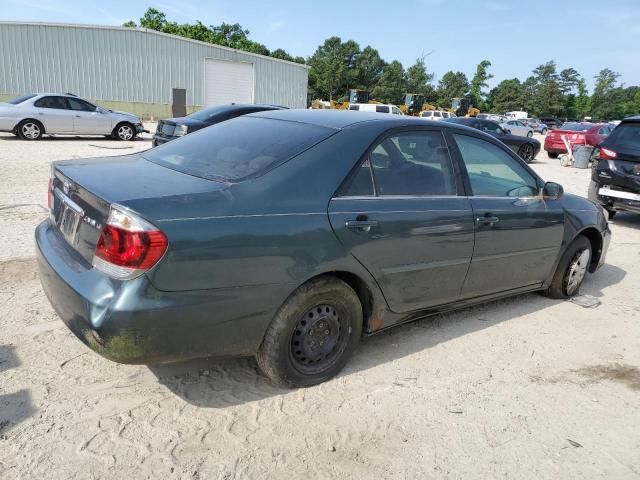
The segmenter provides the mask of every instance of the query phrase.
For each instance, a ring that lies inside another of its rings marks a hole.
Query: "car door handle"
[[[346,228],[352,230],[360,230],[365,232],[369,232],[372,227],[377,227],[379,223],[374,220],[352,220],[345,223]]]
[[[485,216],[476,218],[476,223],[491,225],[498,222],[500,218],[493,216]]]

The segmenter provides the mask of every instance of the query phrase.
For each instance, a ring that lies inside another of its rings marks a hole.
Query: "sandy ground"
[[[361,348],[340,377],[317,387],[291,391],[273,387],[257,370],[254,360],[204,360],[168,366],[147,367],[113,364],[91,352],[67,330],[50,307],[39,286],[34,260],[33,229],[43,216],[50,160],[128,153],[150,147],[149,137],[131,144],[95,139],[53,139],[30,143],[0,133],[0,469],[0,479],[168,478],[211,479],[260,478],[382,478],[506,478],[529,479],[640,478],[640,217],[622,213],[612,222],[613,238],[605,267],[586,279],[582,292],[598,297],[603,303],[593,310],[531,294],[431,318],[363,340]],[[542,152],[533,166],[544,178],[561,182],[569,192],[586,195],[589,171],[564,168]],[[134,148],[112,150],[91,145]]]

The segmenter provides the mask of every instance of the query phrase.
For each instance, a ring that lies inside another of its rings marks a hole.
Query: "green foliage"
[[[486,105],[484,101],[485,95],[482,90],[489,87],[487,82],[494,76],[488,73],[488,67],[491,66],[491,62],[487,60],[483,60],[477,65],[476,72],[471,82],[470,87],[469,98],[471,105],[484,111]]]
[[[374,98],[385,103],[401,104],[407,89],[407,76],[402,65],[399,61],[395,60],[384,67],[379,80],[374,88],[372,93]]]
[[[415,64],[408,68],[406,72],[407,93],[414,93],[428,96],[433,95],[433,88],[431,84],[433,80],[434,74],[426,72],[427,70],[424,57],[417,59]]]
[[[136,28],[137,26],[137,24],[133,21],[128,21],[122,24],[123,27],[133,28]]]
[[[591,110],[591,99],[588,92],[584,78],[580,78],[577,83],[577,95],[575,99],[575,106],[574,108],[575,114],[574,118],[581,119],[588,115]]]
[[[362,89],[369,91],[371,91],[378,82],[382,74],[385,64],[384,60],[380,57],[379,52],[375,49],[367,45],[360,53],[357,57],[355,67],[357,70],[357,86]]]
[[[444,107],[451,107],[451,98],[465,97],[468,95],[470,87],[469,81],[464,73],[449,71],[443,75],[438,84],[438,92],[437,103]]]
[[[491,90],[488,96],[487,102],[491,106],[491,110],[497,112],[519,111],[523,109],[524,105],[524,87],[520,80],[516,78],[508,80],[504,80]]]
[[[154,8],[149,8],[140,19],[140,27],[195,40],[267,56],[271,55],[270,50],[264,45],[249,38],[250,31],[242,28],[239,23],[229,24],[224,22],[216,26],[212,25],[208,26],[197,20],[194,24],[179,24],[175,22],[168,21],[164,13]],[[282,49],[277,49],[275,57],[304,64],[305,60],[301,57],[294,58]],[[122,25],[128,27],[136,27],[136,22],[128,21]]]

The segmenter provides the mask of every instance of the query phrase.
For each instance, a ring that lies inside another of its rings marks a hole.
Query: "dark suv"
[[[597,146],[593,153],[592,174],[589,190],[589,198],[597,201],[609,212],[609,216],[613,218],[617,210],[623,210],[640,213],[640,116],[634,116],[623,120],[602,143]]]
[[[551,130],[559,128],[563,125],[563,123],[560,119],[553,117],[540,117],[540,121],[543,123]]]

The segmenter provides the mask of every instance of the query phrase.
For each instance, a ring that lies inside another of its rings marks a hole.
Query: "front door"
[[[449,151],[440,130],[422,130],[392,134],[377,144],[348,180],[339,193],[330,203],[329,215],[332,226],[339,239],[357,260],[369,271],[379,284],[391,309],[396,312],[407,312],[457,300],[469,266],[473,248],[474,224],[469,199],[459,195]]]
[[[74,129],[74,133],[85,134],[96,134],[107,135],[111,133],[112,129],[111,119],[109,115],[100,111],[95,105],[78,98],[67,97],[71,109],[73,113]]]
[[[540,285],[550,276],[561,247],[564,231],[564,214],[560,200],[542,200],[538,194],[539,186],[535,177],[522,163],[504,148],[478,137],[455,133],[453,137],[467,171],[476,231],[474,252],[468,275],[463,288],[463,296],[467,298],[500,292],[523,287],[532,287]]]

